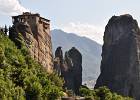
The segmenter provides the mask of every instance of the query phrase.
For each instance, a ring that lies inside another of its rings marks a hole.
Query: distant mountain
[[[100,69],[101,53],[101,45],[94,41],[88,38],[84,37],[77,36],[76,34],[72,33],[67,33],[61,30],[56,30],[56,29],[51,31],[52,38],[53,52],[55,51],[58,46],[62,46],[63,51],[67,51],[68,50],[72,48],[70,47],[75,47],[82,53],[83,59],[83,82],[94,81],[96,80],[100,72],[99,69]]]

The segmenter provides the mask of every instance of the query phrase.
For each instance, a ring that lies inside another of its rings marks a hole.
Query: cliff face
[[[122,15],[120,16],[113,16],[109,21],[105,29],[104,36],[104,44],[102,48],[102,54],[101,69],[101,73],[97,80],[97,82],[95,86],[95,88],[102,86],[107,86],[113,91],[123,95],[132,97],[136,99],[136,100],[140,100],[140,31],[137,23],[136,20],[133,19],[131,15]]]
[[[58,71],[58,73],[60,73],[62,77],[64,77],[65,82],[64,87],[68,89],[69,90],[73,90],[75,94],[79,94],[79,89],[82,84],[82,56],[80,52],[74,47],[71,48],[73,49],[68,50],[70,51],[65,52],[65,56],[63,60],[63,54],[61,48],[62,47],[58,47],[55,53],[55,57],[54,64],[56,71]]]
[[[52,69],[53,64],[52,57],[52,46],[50,32],[50,21],[41,17],[40,16],[39,14],[23,13],[23,15],[15,16],[11,17],[13,18],[13,25],[9,30],[9,35],[10,39],[14,41],[16,45],[20,48],[20,45],[16,39],[20,37],[19,36],[20,34],[23,38],[30,53],[32,57],[46,68],[49,73]]]

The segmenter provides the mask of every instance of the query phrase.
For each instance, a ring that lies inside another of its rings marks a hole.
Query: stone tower
[[[30,53],[32,57],[47,69],[47,71],[51,71],[52,69],[53,63],[52,58],[53,60],[52,51],[52,46],[50,32],[50,20],[46,19],[42,17],[38,14],[34,14],[27,12],[26,12],[21,15],[16,16],[12,16],[12,19],[13,25],[9,30],[9,35],[10,39],[14,41],[16,37],[20,34],[22,35],[27,47],[28,48]],[[16,44],[16,41],[15,42]]]

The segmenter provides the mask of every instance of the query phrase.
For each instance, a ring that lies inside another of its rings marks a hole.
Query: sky
[[[51,29],[61,29],[66,32],[73,33],[74,33],[81,36],[85,36],[91,39],[96,41],[101,44],[103,43],[102,39],[105,26],[110,18],[114,15],[131,14],[139,23],[140,21],[140,5],[139,7],[140,1],[138,0],[19,0],[0,0],[0,26],[4,26],[6,24],[11,24],[11,20],[12,21],[10,16],[15,15],[21,14],[24,11],[29,11],[33,13],[40,13],[40,15],[51,20]]]

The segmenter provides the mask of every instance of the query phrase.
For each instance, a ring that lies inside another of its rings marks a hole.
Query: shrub
[[[86,99],[87,100],[95,100],[93,99],[98,100],[134,100],[132,98],[126,97],[121,96],[115,93],[112,93],[107,87],[103,86],[104,87],[99,87],[98,89],[92,90],[89,89],[84,87],[81,87],[80,92],[82,97],[83,95]]]

